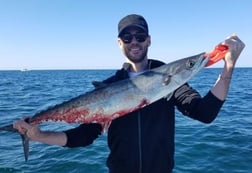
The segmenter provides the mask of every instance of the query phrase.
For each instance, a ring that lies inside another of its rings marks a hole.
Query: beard
[[[125,55],[128,59],[129,60],[134,63],[139,63],[146,59],[147,58],[148,48],[148,46],[144,46],[144,47],[142,46],[138,46],[142,48],[140,50],[142,53],[138,55],[131,55],[130,51],[129,51],[124,48],[124,53]]]

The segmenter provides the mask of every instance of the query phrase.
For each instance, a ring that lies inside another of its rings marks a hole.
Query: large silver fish
[[[200,71],[205,66],[209,59],[209,58],[204,57],[205,53],[202,53],[197,55],[178,60],[154,69],[152,69],[136,77],[116,82],[108,85],[83,94],[77,97],[40,112],[29,118],[29,123],[34,125],[39,124],[45,121],[64,121],[68,123],[92,123],[94,122],[103,124],[108,124],[114,119],[139,109],[152,103],[162,98],[167,97],[167,100],[172,95],[173,91],[185,83]],[[21,135],[22,137],[25,155],[25,159],[28,159],[29,141],[25,135]],[[0,128],[0,132],[2,130],[16,132],[18,131],[13,128],[12,124]]]

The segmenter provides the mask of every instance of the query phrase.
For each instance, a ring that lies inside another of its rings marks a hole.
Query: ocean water
[[[206,125],[190,119],[176,112],[176,131],[175,140],[176,144],[175,155],[175,164],[174,173],[247,173],[252,172],[252,83],[251,79],[252,73],[252,68],[237,68],[234,72],[234,76],[232,80],[228,97],[216,120],[212,124]],[[0,71],[0,126],[7,125],[20,118],[25,116],[29,116],[39,111],[93,89],[91,81],[104,79],[113,74],[114,70],[46,70],[44,71]],[[107,147],[106,138],[106,133],[99,138],[90,146],[83,148],[76,148],[72,149],[61,147],[48,145],[35,142],[30,142],[30,152],[29,161],[25,163],[20,135],[8,132],[0,132],[0,173],[4,173],[21,172],[25,173],[42,172],[75,173],[83,172],[92,173],[102,173],[107,172],[106,161],[109,152]],[[214,83],[221,69],[215,68],[206,68],[194,77],[189,83],[203,95],[206,94]],[[45,123],[40,126],[45,130],[55,130],[59,131],[71,128],[77,126],[76,124],[54,123]]]

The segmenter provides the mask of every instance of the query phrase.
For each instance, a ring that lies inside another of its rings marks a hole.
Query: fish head
[[[189,80],[195,75],[203,68],[204,68],[206,63],[208,62],[209,58],[204,57],[205,53],[202,53],[200,54],[184,58],[165,65],[164,64],[163,79],[163,84],[166,85],[170,84],[172,81],[176,86],[180,86],[185,83]]]

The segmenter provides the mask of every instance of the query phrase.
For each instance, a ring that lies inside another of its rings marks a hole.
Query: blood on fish
[[[80,119],[81,115],[82,117],[86,117],[89,113],[89,111],[90,110],[86,109],[80,111],[75,108],[68,108],[68,109],[62,112],[57,111],[51,114],[49,113],[44,115],[40,117],[38,117],[33,121],[30,123],[34,124],[38,124],[45,121],[61,121],[69,123],[76,123],[81,122]],[[84,122],[83,120],[82,122]]]
[[[136,107],[132,109],[122,110],[114,113],[110,116],[106,116],[108,117],[112,117],[109,119],[114,120],[112,119],[117,118],[121,116],[132,112],[144,107],[145,106],[149,105],[150,103],[147,99],[143,99],[140,103],[140,104],[136,106]]]
[[[101,124],[110,122],[111,121],[116,118],[120,117],[126,114],[130,113],[139,109],[151,103],[146,99],[144,99],[134,108],[130,109],[126,109],[115,112],[111,114],[104,114],[104,110],[102,109],[95,113],[96,114],[88,115],[87,118],[83,119],[85,123],[90,123],[94,122],[99,123]],[[68,114],[69,118],[71,115],[69,116]],[[91,118],[88,118],[89,117]]]

